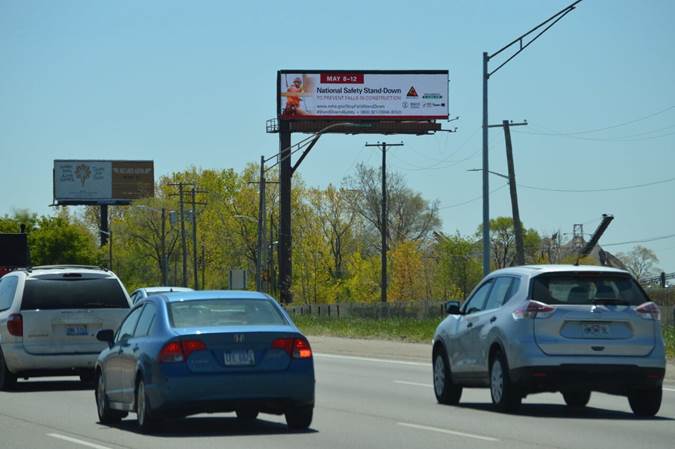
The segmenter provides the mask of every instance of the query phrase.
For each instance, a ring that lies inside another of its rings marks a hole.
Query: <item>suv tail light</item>
[[[283,338],[275,339],[272,343],[272,348],[280,349],[286,352],[291,357],[297,359],[305,359],[312,358],[312,351],[308,341],[304,338],[300,337],[301,338]]]
[[[7,320],[7,326],[9,334],[13,336],[22,337],[23,335],[23,320],[21,314],[10,314]]]
[[[173,341],[166,344],[164,346],[160,351],[159,358],[160,363],[173,363],[186,361],[192,352],[205,350],[206,346],[204,342],[200,340],[183,340],[181,341]]]
[[[513,318],[517,320],[523,319],[546,318],[550,317],[554,313],[556,309],[544,303],[538,301],[530,300],[522,306],[516,309],[512,314]]]
[[[649,320],[660,320],[660,310],[658,306],[653,302],[647,302],[639,306],[634,309],[639,315],[641,318]]]

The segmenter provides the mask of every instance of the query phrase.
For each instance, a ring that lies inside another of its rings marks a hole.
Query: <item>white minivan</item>
[[[99,329],[116,329],[130,310],[130,299],[123,285],[114,273],[100,267],[71,265],[36,266],[12,272],[0,278],[0,390],[12,389],[17,379],[41,376],[79,375],[83,382],[93,381],[93,371],[97,356],[106,345],[95,338]]]

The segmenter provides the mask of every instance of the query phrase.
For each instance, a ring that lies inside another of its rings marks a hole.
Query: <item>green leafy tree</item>
[[[42,217],[37,220],[35,228],[29,233],[29,244],[31,256],[32,265],[67,264],[96,264],[100,262],[101,256],[94,237],[84,224],[72,218],[66,209],[62,209],[56,217]]]

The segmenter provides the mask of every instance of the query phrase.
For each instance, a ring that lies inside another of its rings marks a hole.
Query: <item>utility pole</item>
[[[182,286],[187,288],[187,247],[186,238],[185,221],[184,198],[184,187],[187,185],[193,185],[190,183],[179,182],[177,183],[170,183],[171,186],[178,186],[179,193],[177,195],[179,196],[179,209],[181,238],[182,252]],[[175,196],[177,194],[172,194],[171,196]]]
[[[265,206],[266,193],[265,178],[265,167],[264,169],[265,160],[264,156],[261,156],[260,163],[259,186],[259,202],[258,221],[257,244],[256,271],[256,291],[262,291],[262,264],[264,259],[265,245],[264,239],[265,233],[265,219],[266,215]]]
[[[166,209],[163,207],[161,210],[161,245],[162,263],[161,261],[162,269],[162,285],[168,285],[168,258],[166,250]]]
[[[205,249],[205,245],[206,244],[202,243],[201,248],[201,259],[202,277],[202,281],[201,285],[203,290],[205,287],[205,272],[206,268]]]
[[[184,189],[184,185],[181,181],[179,184],[179,194],[181,230],[182,256],[182,286],[187,288],[187,249],[186,238],[184,208],[184,199],[183,195]]]
[[[195,290],[199,290],[199,274],[198,257],[197,234],[197,221],[196,217],[197,215],[196,206],[199,205],[205,206],[207,202],[196,202],[196,193],[208,193],[204,190],[198,190],[193,184],[191,190],[192,220],[192,237],[193,259],[193,281]]]
[[[574,10],[576,6],[581,0],[576,1],[525,33],[521,35],[494,53],[483,52],[483,97],[482,101],[483,111],[482,129],[483,133],[482,157],[483,163],[483,175],[482,179],[483,201],[483,269],[485,276],[490,272],[490,248],[489,181],[489,162],[488,139],[488,81],[490,77],[524,50],[543,34],[570,12]],[[489,61],[515,45],[517,50],[502,63],[493,70],[489,72]]]
[[[387,228],[388,217],[387,206],[386,169],[386,152],[388,147],[396,147],[405,145],[402,142],[397,144],[389,144],[385,142],[379,143],[375,144],[365,144],[366,147],[378,147],[382,153],[382,165],[381,169],[382,183],[382,196],[381,205],[382,205],[381,220],[381,302],[386,303],[387,301],[387,237],[388,233]]]
[[[504,130],[508,171],[508,178],[510,191],[512,210],[512,214],[514,229],[516,248],[516,264],[521,266],[525,264],[524,246],[523,230],[520,218],[515,175],[510,128],[512,126],[527,126],[527,121],[519,123],[514,123],[504,119],[501,124],[495,125],[489,125],[488,128],[497,127],[502,127]]]

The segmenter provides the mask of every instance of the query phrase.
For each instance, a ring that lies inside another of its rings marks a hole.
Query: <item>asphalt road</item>
[[[310,431],[295,433],[288,431],[281,416],[263,415],[253,424],[242,428],[231,414],[201,415],[167,423],[163,429],[150,436],[137,433],[133,414],[114,428],[97,423],[93,391],[82,389],[74,379],[66,378],[21,382],[16,392],[0,393],[0,448],[106,449],[127,448],[266,448],[271,449],[386,448],[390,449],[435,448],[592,448],[675,449],[675,385],[667,385],[660,414],[654,419],[635,419],[625,398],[594,393],[587,411],[575,412],[566,409],[560,395],[552,394],[535,395],[527,398],[519,415],[506,415],[492,411],[487,390],[465,390],[460,407],[443,406],[436,403],[431,385],[431,368],[426,362],[316,353],[317,399],[314,422]]]

